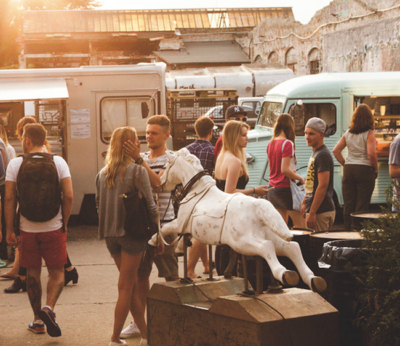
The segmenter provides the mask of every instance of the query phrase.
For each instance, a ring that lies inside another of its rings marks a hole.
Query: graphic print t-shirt
[[[333,199],[333,160],[331,155],[325,144],[316,150],[315,150],[310,158],[308,165],[307,176],[305,187],[305,194],[306,212],[309,212],[314,198],[315,192],[318,186],[318,173],[329,171],[330,173],[329,184],[326,193],[325,197],[317,211],[317,215],[318,214],[335,210]]]

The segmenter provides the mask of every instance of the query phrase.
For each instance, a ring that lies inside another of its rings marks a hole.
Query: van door
[[[97,141],[98,171],[104,166],[104,160],[110,141],[112,133],[117,127],[130,126],[136,129],[141,145],[141,151],[146,151],[147,147],[145,139],[146,133],[146,122],[148,118],[157,113],[160,106],[159,99],[159,90],[142,90],[118,92],[96,92],[96,98],[97,132]]]

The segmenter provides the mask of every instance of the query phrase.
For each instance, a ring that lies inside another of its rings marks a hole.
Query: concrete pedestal
[[[171,282],[154,284],[148,295],[147,312],[147,317],[149,333],[149,346],[215,346],[238,346],[307,346],[320,345],[329,346],[338,345],[338,335],[339,315],[338,311],[319,295],[308,290],[293,288],[285,289],[280,293],[266,293],[252,297],[245,297],[239,294],[245,289],[243,279],[237,278],[226,280],[220,277],[218,281],[211,282],[204,279],[196,279],[193,284],[182,284],[178,282]]]

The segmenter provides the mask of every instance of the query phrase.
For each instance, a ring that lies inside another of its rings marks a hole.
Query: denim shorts
[[[292,197],[291,188],[290,187],[287,187],[283,188],[275,188],[270,191],[267,195],[267,199],[271,202],[273,206],[277,209],[285,210],[289,210],[289,211],[293,210],[293,201]]]
[[[105,239],[107,247],[112,257],[116,257],[120,255],[122,251],[130,255],[136,255],[140,254],[145,251],[147,244],[147,240],[137,240],[133,239],[129,236],[124,236],[122,237],[106,237]]]

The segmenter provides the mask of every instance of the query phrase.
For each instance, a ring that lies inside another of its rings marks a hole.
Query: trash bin
[[[363,239],[353,239],[351,240],[342,240],[330,241],[324,244],[322,258],[319,260],[331,266],[327,272],[327,293],[326,298],[340,313],[340,319],[341,345],[361,346],[363,345],[361,329],[355,327],[352,322],[356,317],[356,311],[354,311],[354,305],[357,299],[357,292],[359,288],[359,283],[352,274],[345,269],[346,266],[349,262],[356,266],[362,266],[366,264],[369,255],[368,250],[362,248]]]

